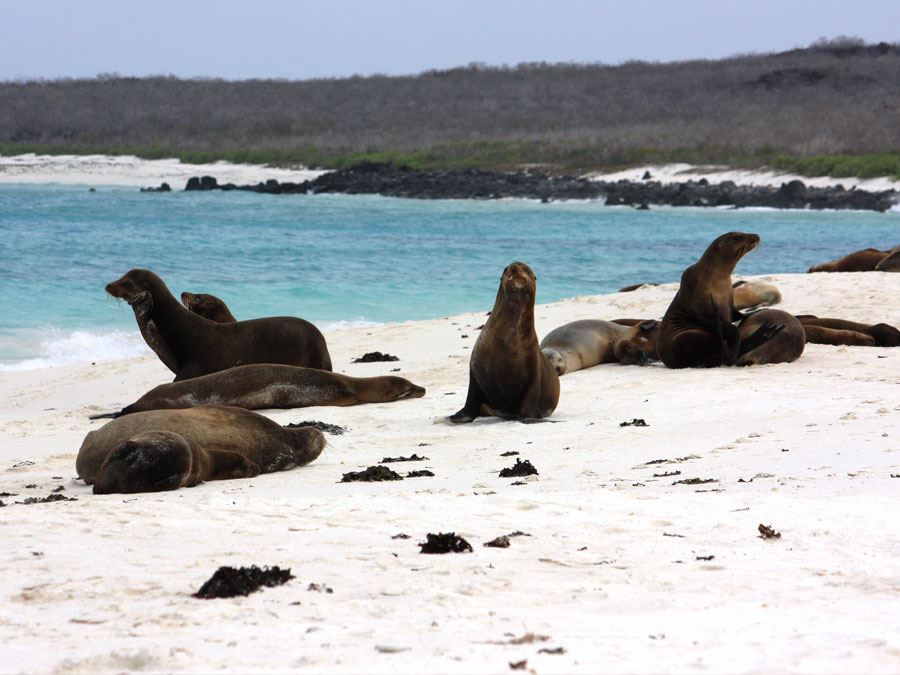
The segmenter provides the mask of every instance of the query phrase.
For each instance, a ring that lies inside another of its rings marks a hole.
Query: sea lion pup
[[[188,292],[181,292],[181,298],[182,304],[189,310],[208,320],[218,323],[233,323],[237,321],[224,301],[213,295],[204,293],[196,294]]]
[[[632,323],[625,324],[620,321],[613,322],[598,320],[579,320],[561,326],[548,333],[540,344],[542,352],[559,375],[605,363],[618,362],[622,364],[642,365],[658,358],[656,350],[656,338],[658,334],[658,322],[654,320],[636,320]]]
[[[878,263],[875,268],[876,271],[889,272],[900,272],[900,245],[891,249],[888,256],[887,256]]]
[[[855,338],[855,341],[835,341],[854,339],[841,333],[851,332],[871,337],[873,341],[872,345],[880,347],[891,347],[900,346],[900,330],[893,326],[885,323],[880,323],[869,325],[840,319],[826,318],[820,318],[813,315],[798,315],[797,318],[804,327],[807,331],[808,341],[826,344],[856,344],[869,347],[869,343],[862,338]],[[814,330],[818,328],[827,330]]]
[[[806,341],[806,337],[803,326],[794,316],[784,311],[773,309],[764,309],[750,315],[739,324],[739,332],[742,339],[748,338],[768,323],[781,326],[784,328],[771,338],[758,346],[740,355],[735,365],[742,366],[792,362],[799,358],[803,353]]]
[[[324,337],[314,325],[302,319],[293,317],[270,317],[224,324],[210,322],[185,308],[173,297],[161,279],[149,270],[133,269],[119,279],[107,285],[105,290],[113,297],[125,299],[133,309],[139,328],[147,343],[175,375],[175,382],[249,363],[272,363],[331,370],[332,366]]]
[[[159,385],[119,412],[93,416],[90,418],[118,417],[148,410],[187,408],[197,406],[232,406],[249,410],[322,406],[348,406],[366,403],[389,402],[425,396],[425,389],[401,377],[389,376],[358,378],[322,370],[275,364],[248,364],[186,380]]]
[[[661,323],[658,344],[659,355],[665,365],[671,368],[700,367],[715,367],[721,365],[735,365],[740,357],[774,336],[782,328],[767,321],[752,334],[743,336],[732,322],[746,318],[733,307],[731,275],[740,258],[759,244],[759,235],[731,232],[716,238],[705,251],[698,262],[686,269],[681,278],[681,284]]]
[[[823,263],[814,265],[808,269],[808,273],[821,272],[858,272],[871,271],[875,270],[877,265],[890,254],[890,251],[883,251],[873,248],[868,248],[863,250],[857,251],[838,259]]]
[[[261,415],[237,408],[208,407],[143,412],[115,420],[87,434],[76,457],[76,469],[79,477],[93,486],[94,494],[149,492],[189,487],[204,481],[248,477],[295,468],[309,463],[318,457],[326,443],[322,433],[313,427],[286,428]]]
[[[782,299],[781,293],[774,285],[757,282],[738,281],[733,284],[733,303],[736,310],[743,310],[763,306],[769,306],[780,303]]]
[[[513,262],[504,269],[493,309],[475,343],[470,360],[468,393],[464,407],[449,418],[452,423],[471,423],[476,417],[493,415],[509,419],[543,418],[551,415],[559,402],[559,377],[540,349],[534,325],[534,306],[536,294],[536,277],[529,266],[520,262]]]

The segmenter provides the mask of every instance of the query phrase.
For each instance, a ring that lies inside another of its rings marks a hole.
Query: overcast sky
[[[115,72],[125,75],[173,74],[184,77],[204,76],[240,79],[257,77],[298,79],[374,74],[405,74],[481,62],[496,65],[529,61],[618,63],[632,59],[659,61],[723,57],[739,53],[778,51],[806,45],[820,37],[855,36],[871,42],[900,40],[900,0],[695,0],[319,0],[213,0],[0,0],[0,80],[27,78],[86,77]]]

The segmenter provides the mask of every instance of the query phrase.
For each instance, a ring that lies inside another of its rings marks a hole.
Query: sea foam
[[[10,372],[55,367],[72,364],[125,359],[143,355],[150,351],[139,332],[133,332],[117,330],[101,333],[85,331],[76,331],[66,334],[54,329],[51,336],[42,340],[38,352],[41,356],[25,359],[17,362],[0,364],[0,372]]]

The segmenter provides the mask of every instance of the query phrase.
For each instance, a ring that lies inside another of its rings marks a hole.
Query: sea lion
[[[625,326],[608,321],[596,320],[578,320],[556,328],[546,335],[540,343],[541,350],[558,375],[614,361],[614,346],[619,337],[629,329]]]
[[[812,315],[798,315],[797,318],[805,329],[810,328],[827,329],[826,331],[820,330],[807,330],[808,341],[826,344],[855,344],[868,346],[868,342],[861,338],[853,338],[840,333],[852,332],[871,337],[874,341],[872,346],[885,347],[891,347],[900,346],[900,330],[893,326],[885,323],[879,323],[870,325],[846,320],[829,318],[822,318]],[[853,341],[838,341],[843,340],[855,340]]]
[[[803,353],[806,341],[806,337],[803,326],[794,316],[784,311],[773,309],[765,309],[749,315],[739,324],[739,333],[742,340],[748,339],[757,331],[767,324],[784,326],[778,333],[755,348],[741,354],[738,358],[735,365],[742,366],[792,362],[799,358]]]
[[[642,365],[657,358],[655,341],[658,330],[658,322],[653,320],[637,320],[633,323],[624,324],[622,320],[614,322],[598,320],[579,320],[561,326],[548,333],[540,344],[542,352],[559,375],[605,363],[618,362],[624,364]]]
[[[321,432],[312,427],[286,428],[261,415],[237,408],[207,407],[178,410],[160,410],[139,413],[115,420],[87,434],[76,457],[76,469],[79,477],[93,486],[94,494],[149,492],[189,487],[204,481],[255,476],[259,474],[290,469],[307,464],[319,456],[326,443]]]
[[[743,281],[738,281],[733,284],[733,303],[736,310],[743,310],[763,306],[769,306],[780,303],[782,299],[780,292],[774,285],[757,282],[749,282]]]
[[[671,368],[698,367],[715,367],[721,365],[735,365],[741,355],[747,353],[775,335],[781,328],[767,321],[750,335],[743,336],[732,322],[746,318],[733,305],[731,275],[738,261],[748,252],[756,248],[760,240],[758,235],[731,231],[715,239],[697,262],[686,269],[681,278],[681,284],[661,323],[658,344],[659,355],[665,365]]]
[[[161,279],[150,270],[134,269],[119,279],[107,285],[105,290],[113,297],[125,299],[133,309],[139,327],[147,343],[157,354],[166,366],[175,373],[175,382],[249,363],[274,363],[330,370],[332,366],[324,337],[313,324],[295,317],[272,317],[222,324],[210,322],[183,307],[171,294]]]
[[[200,316],[216,323],[233,323],[237,321],[224,301],[213,295],[204,293],[196,294],[188,292],[181,292],[181,298],[182,304],[189,310]]]
[[[823,272],[858,272],[871,271],[875,270],[877,265],[889,255],[891,251],[883,251],[873,248],[868,248],[863,250],[857,251],[838,259],[823,263],[814,265],[808,269],[808,273]]]
[[[623,287],[617,291],[621,293],[626,292],[632,292],[638,289],[645,287],[654,287],[660,284],[649,282],[642,283],[634,284]]]
[[[95,416],[91,418],[116,417],[149,410],[187,408],[197,406],[232,406],[249,410],[322,406],[348,406],[365,403],[389,402],[422,397],[426,390],[401,377],[389,376],[359,378],[322,370],[275,364],[248,364],[182,381],[159,385],[119,412]]]
[[[811,325],[803,325],[806,341],[807,343],[837,345],[856,346],[875,346],[875,339],[871,336],[860,332],[848,330],[841,330]]]
[[[900,245],[892,249],[887,256],[878,263],[875,268],[876,271],[889,272],[900,272]]]
[[[513,262],[504,269],[494,306],[474,346],[470,360],[468,393],[464,407],[449,418],[454,424],[471,422],[480,415],[514,419],[544,418],[552,414],[558,403],[560,390],[558,375],[540,349],[534,325],[534,308],[536,293],[536,277],[529,266],[520,262]]]

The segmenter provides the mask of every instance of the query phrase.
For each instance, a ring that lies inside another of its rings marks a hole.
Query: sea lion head
[[[117,280],[106,285],[105,289],[108,294],[117,299],[123,299],[133,308],[136,313],[146,314],[153,306],[152,289],[159,279],[153,272],[145,269],[133,269]]]
[[[533,301],[536,295],[536,277],[533,271],[527,264],[520,262],[513,262],[504,269],[501,279],[500,290],[504,297],[508,299],[521,299],[528,298]]]
[[[758,246],[760,242],[760,238],[757,234],[737,232],[729,232],[718,237],[710,244],[703,257],[721,263],[730,264],[732,270],[737,263],[744,255]]]
[[[93,493],[98,494],[151,492],[175,489],[185,484],[193,469],[192,453],[188,443],[181,435],[164,431],[151,431],[141,433],[122,443],[111,452],[101,466],[94,480]]]
[[[558,350],[547,347],[542,349],[542,352],[552,368],[556,371],[557,375],[564,375],[567,371],[567,365],[565,360],[561,353]]]
[[[614,345],[614,354],[617,361],[622,364],[635,365],[645,365],[651,361],[658,359],[657,344],[660,328],[660,322],[653,320],[645,320],[631,327],[622,334]]]
[[[229,322],[234,320],[229,310],[223,301],[214,295],[202,293],[195,294],[188,292],[181,292],[181,302],[190,311],[202,317],[215,322]]]
[[[404,378],[393,376],[386,376],[389,383],[389,389],[395,396],[389,400],[394,401],[415,398],[420,398],[424,396],[426,392],[425,388],[417,385]]]
[[[894,326],[884,323],[879,323],[871,326],[870,331],[871,336],[875,339],[875,345],[880,346],[891,347],[900,346],[900,331]]]

